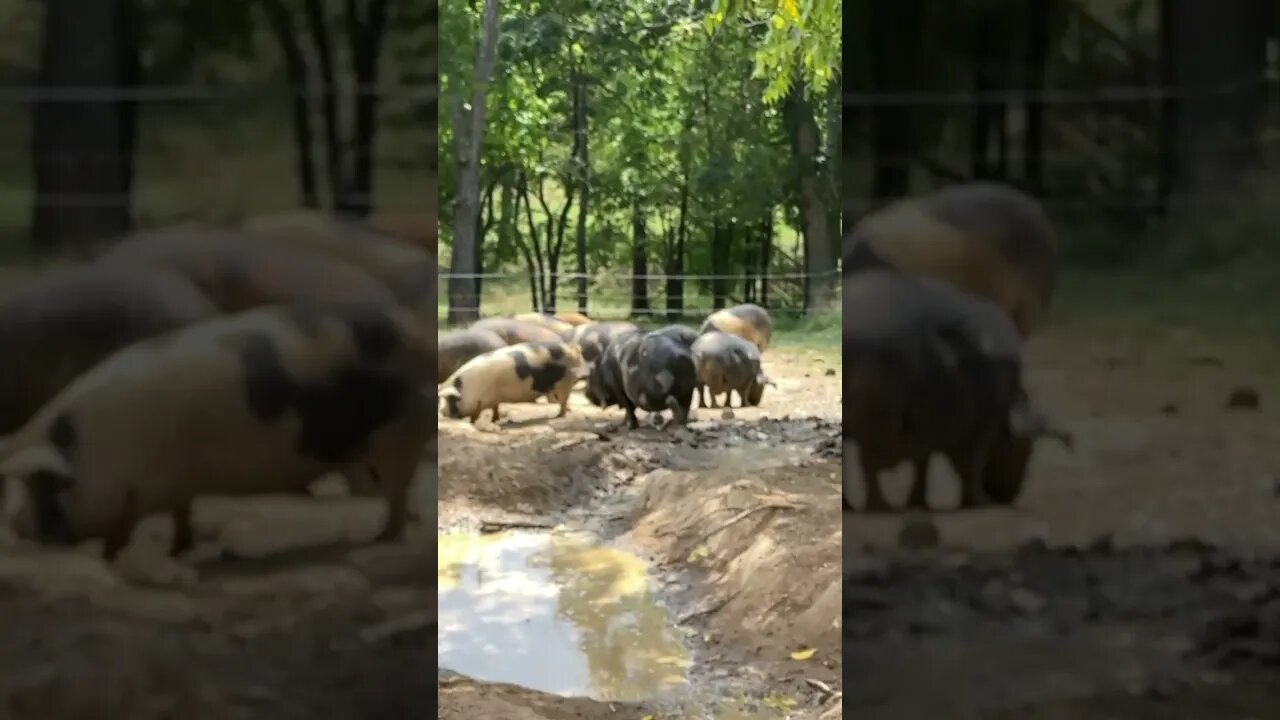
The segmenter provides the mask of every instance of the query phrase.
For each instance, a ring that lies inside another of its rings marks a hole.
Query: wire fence
[[[437,130],[432,104],[438,102],[438,83],[429,81],[371,85],[310,83],[297,85],[265,80],[238,85],[47,86],[0,83],[0,250],[7,256],[28,245],[35,208],[75,211],[126,209],[138,228],[192,221],[220,221],[257,214],[290,210],[309,203],[371,206],[378,212],[418,212],[430,206],[424,196],[436,190],[432,182]],[[128,193],[75,192],[76,188],[62,187],[56,192],[37,192],[37,168],[116,166],[121,156],[111,146],[74,153],[65,148],[33,148],[37,105],[45,102],[76,104],[136,102],[137,135],[130,156],[133,178]],[[323,101],[337,97],[347,106],[352,98],[378,98],[378,119],[372,145],[353,139],[351,109],[338,107],[336,159],[330,151]],[[300,145],[293,104],[294,99],[306,100],[310,138]],[[348,188],[357,167],[367,162],[374,170],[369,190]],[[310,160],[311,193],[304,192],[301,147]],[[337,188],[331,181],[334,175],[341,177]]]
[[[438,307],[442,320],[452,311],[475,316],[507,316],[531,311],[552,312],[585,311],[594,320],[638,319],[648,321],[675,320],[704,317],[717,309],[744,302],[752,302],[767,308],[772,314],[785,318],[797,318],[832,307],[811,308],[806,291],[813,282],[823,283],[837,301],[840,293],[839,268],[819,273],[785,271],[756,275],[747,273],[725,274],[634,274],[606,272],[582,274],[571,272],[559,273],[493,272],[469,274],[440,273]],[[464,293],[466,300],[460,305],[450,305],[448,293],[451,279],[480,282],[479,300],[472,292]],[[588,280],[585,298],[580,298],[577,282],[582,276]]]
[[[1227,82],[1200,86],[1138,85],[1101,86],[1082,89],[1046,89],[1010,88],[979,91],[973,90],[922,90],[891,92],[844,91],[842,95],[845,108],[864,108],[890,106],[966,106],[1020,102],[1032,102],[1044,105],[1088,105],[1145,103],[1176,99],[1216,99],[1269,88],[1280,83],[1265,73],[1252,73],[1247,76]]]
[[[226,87],[195,85],[85,86],[54,86],[0,85],[0,103],[27,104],[42,102],[77,103],[104,103],[127,102],[151,103],[248,101],[301,98],[312,101],[336,96],[375,97],[381,101],[418,103],[427,104],[438,100],[438,87],[437,83],[403,84],[391,86],[358,85],[348,86],[316,83],[308,86],[286,85]]]

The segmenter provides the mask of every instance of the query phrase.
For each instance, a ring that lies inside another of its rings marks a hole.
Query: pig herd
[[[583,383],[584,397],[599,408],[621,407],[629,429],[639,427],[638,409],[658,416],[670,412],[663,425],[688,423],[695,396],[701,407],[718,407],[721,394],[727,410],[736,391],[740,406],[759,406],[765,385],[773,384],[762,368],[761,356],[772,338],[772,321],[765,309],[753,304],[743,304],[712,313],[697,330],[677,323],[646,332],[630,322],[596,322],[579,313],[546,314],[531,313],[509,318],[484,318],[466,329],[442,334],[438,341],[438,395],[444,417],[477,422],[486,410],[495,424],[501,419],[501,404],[530,403],[544,397],[559,406],[557,418],[568,414],[571,393]]]
[[[848,508],[859,477],[865,486],[865,511],[889,510],[880,486],[881,474],[900,463],[911,463],[915,477],[906,504],[925,509],[930,459],[939,454],[949,462],[960,482],[960,506],[966,508],[1015,502],[1025,481],[1034,441],[1040,437],[1055,437],[1071,448],[1072,436],[1058,429],[1035,408],[1022,382],[1022,345],[1034,333],[1053,297],[1060,254],[1057,237],[1040,203],[1003,183],[978,182],[956,185],[927,196],[897,202],[866,216],[846,234],[842,261],[843,395],[845,444],[844,503]]]
[[[435,471],[435,401],[429,379],[435,356],[436,269],[433,251],[359,224],[308,213],[269,216],[232,227],[166,229],[113,239],[89,262],[50,271],[0,299],[0,425],[0,478],[4,482],[0,505],[6,524],[21,538],[62,546],[99,538],[109,560],[129,544],[135,525],[147,515],[164,514],[173,518],[172,555],[193,547],[192,504],[199,496],[305,492],[324,474],[345,476],[354,493],[384,496],[388,513],[376,540],[397,540],[413,513],[407,499],[420,464]]]

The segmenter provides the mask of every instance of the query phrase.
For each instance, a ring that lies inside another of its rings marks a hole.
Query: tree
[[[460,105],[456,114],[455,128],[458,132],[455,142],[458,184],[454,223],[454,242],[449,289],[449,321],[454,322],[479,318],[479,297],[472,275],[476,275],[476,249],[481,241],[477,236],[480,207],[480,166],[485,127],[488,86],[493,74],[499,33],[497,0],[485,0],[478,55],[470,102],[465,106]]]
[[[755,54],[754,76],[768,80],[763,92],[766,103],[778,102],[789,95],[795,82],[800,81],[806,86],[822,92],[832,82],[840,65],[843,3],[838,0],[715,0],[712,12],[707,19],[707,29],[715,31],[729,18],[744,18],[751,22],[765,22],[767,30]]]
[[[131,226],[131,204],[136,126],[136,102],[120,95],[137,84],[139,72],[138,19],[132,0],[50,0],[45,4],[39,77],[39,85],[45,94],[36,105],[32,140],[35,186],[31,239],[36,252],[54,252],[126,232]]]

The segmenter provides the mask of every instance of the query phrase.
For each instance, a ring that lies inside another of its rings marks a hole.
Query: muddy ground
[[[196,502],[197,549],[180,565],[163,558],[170,530],[164,518],[146,521],[115,569],[107,567],[95,554],[101,543],[63,552],[6,546],[0,559],[0,715],[8,720],[190,719],[429,718],[434,712],[435,614],[434,537],[426,531],[433,518],[428,492],[416,496],[425,521],[411,527],[404,542],[369,546],[384,513],[383,502],[335,495],[321,499],[273,498]]]
[[[765,356],[766,368],[780,387],[767,391],[761,408],[735,409],[733,419],[723,419],[720,410],[699,409],[688,428],[624,430],[621,410],[600,411],[576,396],[567,417],[554,420],[555,408],[542,403],[512,407],[499,428],[441,420],[440,528],[475,528],[484,523],[537,522],[587,528],[604,541],[639,554],[652,564],[659,600],[687,633],[693,655],[692,686],[716,699],[714,704],[667,696],[632,705],[563,697],[462,677],[441,679],[439,718],[519,718],[764,717],[838,717],[841,676],[840,636],[839,387],[838,369],[810,353],[772,348]],[[808,660],[791,659],[792,651],[814,649]]]
[[[1030,343],[1028,365],[1032,393],[1077,437],[1074,454],[1050,443],[1040,447],[1026,491],[1015,508],[950,513],[958,494],[950,477],[931,486],[939,548],[903,548],[904,517],[845,514],[845,704],[861,718],[1259,718],[1280,717],[1280,687],[1274,682],[1280,662],[1280,430],[1274,373],[1255,343],[1222,344],[1193,328],[1172,325],[1136,338],[1061,321]],[[906,477],[901,477],[896,497],[905,497]]]

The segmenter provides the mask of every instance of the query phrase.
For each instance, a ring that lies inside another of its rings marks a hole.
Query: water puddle
[[[690,656],[669,616],[651,594],[646,564],[634,555],[593,543],[583,536],[565,533],[507,532],[484,536],[458,533],[439,534],[438,567],[438,654],[440,667],[484,681],[508,683],[563,696],[583,696],[604,701],[637,701],[658,697],[685,684]]]

